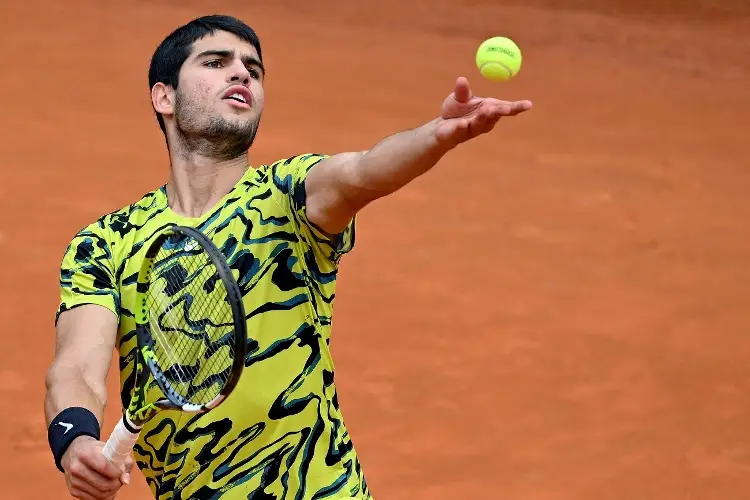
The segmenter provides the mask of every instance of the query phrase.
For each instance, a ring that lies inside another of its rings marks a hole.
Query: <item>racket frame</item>
[[[190,227],[175,225],[169,225],[159,230],[152,238],[139,270],[136,293],[136,328],[137,348],[135,354],[135,378],[131,400],[103,449],[105,456],[116,465],[123,464],[133,447],[143,426],[160,410],[173,409],[188,413],[205,413],[216,407],[224,401],[237,385],[243,371],[247,349],[247,331],[245,313],[241,290],[233,276],[230,268],[220,251],[202,232]],[[230,372],[230,377],[221,390],[212,400],[204,404],[195,404],[184,400],[169,386],[155,361],[152,345],[153,341],[150,331],[149,311],[147,303],[151,274],[156,263],[154,259],[166,241],[179,235],[186,236],[198,242],[200,246],[181,251],[204,251],[216,269],[227,293],[233,317],[235,354]],[[144,404],[151,382],[156,383],[164,397],[148,404]]]

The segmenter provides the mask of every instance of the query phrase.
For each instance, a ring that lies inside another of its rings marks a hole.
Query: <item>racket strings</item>
[[[173,365],[166,370],[173,385],[177,381],[177,392],[187,399],[200,399],[190,396],[191,383],[197,385],[200,372],[211,371],[211,366],[203,362],[201,355],[205,353],[205,342],[210,340],[195,336],[191,330],[195,330],[196,319],[200,320],[206,317],[208,310],[206,303],[198,299],[202,295],[195,285],[201,282],[196,279],[201,276],[190,268],[186,276],[184,272],[177,272],[178,267],[171,267],[166,274],[167,283],[183,287],[183,293],[172,297],[180,300],[169,303],[166,299],[166,294],[156,295],[161,299],[158,307],[165,311],[163,319],[171,338],[160,342],[163,350],[167,346],[173,346],[174,355],[168,356]],[[210,394],[205,396],[209,399],[215,394]],[[159,334],[164,335],[164,329]]]
[[[179,351],[179,345],[168,348],[172,345],[162,330],[157,330],[161,338],[160,343],[164,353],[168,355],[172,369],[180,375],[179,379],[183,381],[190,381],[195,375],[195,373],[186,373],[184,353]],[[167,325],[168,330],[173,336],[179,332],[180,325],[178,320],[175,316],[175,306],[170,306],[167,294],[153,295],[151,296],[160,301],[157,310],[163,310],[163,320]],[[171,293],[171,289],[181,280],[176,267],[167,267],[166,272],[165,288]]]
[[[166,314],[172,331],[178,336],[176,347],[182,359],[188,366],[178,367],[178,371],[183,374],[187,371],[188,378],[181,377],[182,382],[189,382],[195,380],[200,369],[200,357],[205,346],[200,341],[193,339],[188,335],[179,335],[181,330],[191,333],[192,327],[192,321],[201,320],[207,316],[208,308],[205,302],[200,301],[201,293],[195,289],[195,284],[200,285],[198,269],[187,269],[187,275],[181,277],[178,271],[179,267],[171,267],[169,270],[168,283],[177,284],[181,279],[183,283],[179,286],[184,286],[185,294],[178,297],[184,300],[180,305],[172,306]],[[166,305],[163,300],[162,307]],[[190,261],[195,262],[195,258]]]
[[[155,257],[154,274],[147,299],[147,307],[150,313],[151,333],[154,340],[154,352],[159,366],[167,383],[182,398],[192,404],[205,404],[216,398],[229,379],[235,355],[233,340],[234,323],[232,309],[228,303],[227,292],[217,270],[202,247],[194,240],[188,237],[181,237],[186,241],[179,252],[163,246]]]

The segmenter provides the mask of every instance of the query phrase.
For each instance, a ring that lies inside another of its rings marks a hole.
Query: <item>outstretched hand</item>
[[[492,130],[501,117],[508,116],[514,116],[532,108],[532,104],[529,100],[515,101],[504,101],[492,98],[473,97],[467,78],[461,77],[456,80],[455,90],[444,100],[441,110],[441,119],[435,132],[437,140],[442,144],[450,148]]]

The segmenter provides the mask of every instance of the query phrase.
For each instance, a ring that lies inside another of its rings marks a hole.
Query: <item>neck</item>
[[[170,209],[177,214],[187,217],[200,217],[210,209],[235,186],[249,167],[247,152],[230,160],[219,160],[201,155],[197,153],[172,155],[171,160],[170,180],[166,187],[168,202]]]

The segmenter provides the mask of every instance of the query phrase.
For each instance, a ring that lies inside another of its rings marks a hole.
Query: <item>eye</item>
[[[261,75],[259,70],[253,67],[252,67],[248,69],[248,70],[250,74],[253,79],[259,79]]]
[[[212,68],[220,68],[222,64],[220,60],[216,59],[216,60],[207,61],[204,65],[204,66]]]

